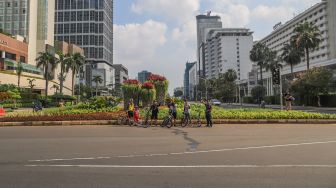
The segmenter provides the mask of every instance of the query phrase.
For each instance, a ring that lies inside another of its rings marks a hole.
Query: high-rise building
[[[283,24],[279,23],[274,27],[274,31],[259,41],[261,43],[265,44],[269,48],[274,51],[276,51],[278,56],[282,54],[282,50],[285,44],[289,43],[291,38],[295,34],[294,29],[300,24],[306,22],[314,23],[313,24],[318,27],[321,33],[321,42],[318,48],[311,51],[310,58],[310,67],[318,67],[322,66],[331,68],[336,65],[336,0],[322,0],[321,2],[316,4],[303,12],[292,19]],[[273,91],[272,78],[270,71],[263,70],[264,74],[264,78],[263,82],[267,89],[267,95],[273,95],[274,89]],[[306,61],[306,57],[303,57],[301,63],[295,66],[294,67],[294,72],[301,72],[307,69]],[[282,75],[286,75],[290,74],[290,66],[285,66],[281,72]]]
[[[190,99],[190,94],[189,90],[190,92],[189,83],[189,72],[192,67],[196,64],[198,63],[196,62],[191,63],[187,62],[186,65],[184,76],[184,88],[183,86],[184,90],[183,92],[184,94],[184,98],[189,99]]]
[[[143,84],[145,82],[148,80],[152,73],[148,71],[144,70],[144,71],[138,73],[138,78],[139,82]]]
[[[207,15],[200,15],[196,16],[197,26],[197,47],[198,67],[199,65],[198,70],[202,70],[201,72],[203,77],[205,75],[204,48],[204,44],[206,41],[206,36],[208,32],[209,29],[218,28],[222,28],[222,24],[221,19],[219,16],[211,16],[209,12]]]
[[[128,69],[124,66],[120,64],[114,64],[113,66],[115,70],[115,88],[118,94],[121,94],[121,87],[123,83],[127,80],[128,80],[129,76],[128,75]]]
[[[206,40],[204,49],[205,53],[205,75],[207,79],[216,78],[220,73],[224,73],[231,69],[235,70],[237,74],[238,80],[244,80],[248,78],[248,74],[252,67],[252,63],[249,58],[250,52],[253,46],[253,38],[252,33],[249,29],[239,28],[222,28],[220,29],[210,29],[206,36]]]
[[[55,25],[55,40],[68,42],[76,44],[84,49],[85,56],[89,65],[86,66],[86,80],[87,84],[92,85],[92,80],[93,76],[96,76],[96,73],[101,72],[101,68],[108,70],[112,68],[113,62],[113,0],[56,0]],[[111,83],[113,82],[110,77],[105,76],[103,79],[105,83]]]
[[[197,91],[197,86],[199,82],[198,66],[196,63],[191,66],[193,67],[190,67],[189,74],[189,99],[194,100],[195,100],[198,98],[196,97],[198,92]]]
[[[29,12],[28,0],[15,1],[11,0],[0,0],[0,27],[3,31],[12,35],[20,35],[26,37],[27,37],[28,33],[28,10]]]

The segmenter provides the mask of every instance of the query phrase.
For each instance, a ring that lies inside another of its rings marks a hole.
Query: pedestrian
[[[171,99],[169,105],[168,103],[169,113],[173,118],[173,122],[174,126],[176,126],[177,112],[176,103],[175,105],[174,99]]]
[[[134,125],[138,125],[140,120],[140,112],[138,107],[137,105],[134,109]]]
[[[288,111],[292,110],[292,102],[295,100],[293,96],[288,92],[286,92],[284,96],[286,108],[287,112]]]
[[[212,117],[212,105],[211,105],[209,100],[205,100],[205,102],[203,102],[205,105],[205,112],[207,124],[207,127],[211,127],[213,126]]]
[[[130,100],[127,106],[127,110],[128,118],[131,119],[132,119],[134,115],[134,111],[135,107],[134,104],[133,99],[130,99]]]
[[[159,105],[157,101],[155,100],[151,106],[150,108],[151,114],[151,126],[154,119],[155,126],[157,126],[158,115],[159,111]]]
[[[191,124],[191,120],[190,111],[191,107],[186,98],[184,101],[184,110],[183,111],[185,120],[188,121],[189,121],[190,125]]]

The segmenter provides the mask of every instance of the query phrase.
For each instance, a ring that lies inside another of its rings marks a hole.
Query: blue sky
[[[265,36],[271,32],[274,25],[280,21],[284,23],[293,17],[316,3],[320,2],[320,0],[114,0],[115,32],[114,37],[115,43],[114,47],[115,59],[116,64],[120,63],[126,65],[130,72],[130,77],[135,78],[138,72],[145,70],[164,75],[170,80],[170,93],[175,87],[182,86],[185,61],[196,61],[196,29],[195,16],[211,10],[213,14],[221,16],[224,27],[243,27],[251,29],[254,33],[254,39],[257,40]]]

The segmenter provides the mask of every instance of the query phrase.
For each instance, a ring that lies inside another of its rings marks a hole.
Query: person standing
[[[184,105],[184,110],[183,111],[185,120],[189,122],[190,125],[191,123],[190,109],[191,107],[187,100],[185,98]]]
[[[173,99],[171,99],[169,105],[168,105],[170,116],[171,114],[173,118],[173,122],[174,126],[176,126],[177,112],[176,104],[175,103]]]
[[[204,102],[205,106],[205,114],[207,123],[207,127],[211,127],[213,126],[212,117],[212,105],[211,105],[209,100],[207,100]]]
[[[127,108],[128,118],[131,119],[133,118],[134,114],[134,110],[135,106],[133,100],[134,99],[130,99],[129,104],[128,102]]]
[[[292,110],[292,101],[294,101],[294,97],[288,92],[284,95],[285,103],[287,112],[288,111]]]
[[[157,126],[158,115],[159,111],[159,105],[157,101],[155,100],[151,106],[150,108],[151,114],[151,126],[154,119],[155,126]]]

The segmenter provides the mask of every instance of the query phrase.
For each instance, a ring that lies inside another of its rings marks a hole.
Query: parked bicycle
[[[161,126],[161,127],[165,127],[170,128],[173,126],[173,118],[172,114],[170,114],[164,118],[162,123]]]
[[[185,127],[190,125],[191,123],[190,114],[183,113],[183,116],[181,120],[181,127]]]
[[[117,124],[120,125],[127,125],[132,126],[133,122],[128,116],[128,115],[127,111],[125,115],[118,118],[117,120]]]

